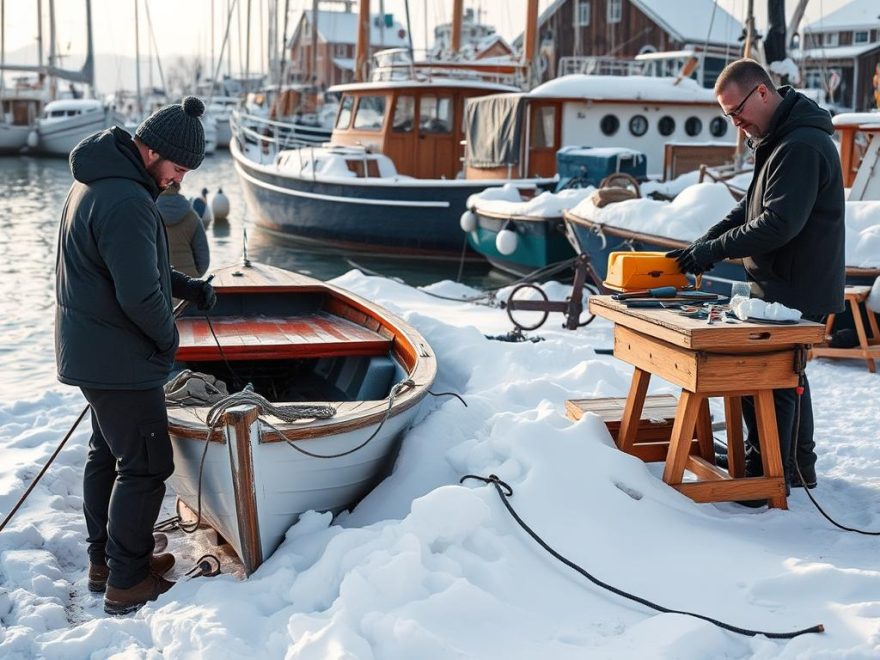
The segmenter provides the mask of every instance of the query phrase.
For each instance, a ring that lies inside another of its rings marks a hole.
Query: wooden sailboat
[[[183,504],[214,529],[234,548],[249,575],[269,557],[301,514],[309,510],[338,512],[358,502],[390,469],[403,434],[411,424],[436,375],[436,361],[430,346],[416,330],[383,308],[332,285],[266,265],[254,264],[217,271],[213,284],[219,300],[208,318],[191,309],[177,321],[181,339],[175,366],[216,376],[240,388],[245,381],[275,406],[294,405],[320,411],[323,416],[285,420],[252,404],[238,405],[234,400],[215,426],[208,422],[209,406],[169,407],[168,412],[176,469],[168,483]]]

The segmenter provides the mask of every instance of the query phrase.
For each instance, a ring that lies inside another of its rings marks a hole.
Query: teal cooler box
[[[603,179],[611,174],[620,173],[628,174],[640,181],[646,180],[646,154],[627,148],[609,147],[588,147],[566,146],[558,151],[556,156],[559,179],[556,191],[574,187],[598,186]]]

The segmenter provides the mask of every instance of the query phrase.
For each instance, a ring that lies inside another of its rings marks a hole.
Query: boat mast
[[[134,0],[135,36],[135,59],[136,81],[136,93],[138,120],[143,116],[144,110],[141,89],[141,74],[140,61],[139,38],[139,11],[138,4],[139,0]]]
[[[537,0],[528,0],[527,7],[525,30],[524,35],[523,60],[526,67],[528,84],[528,88],[532,88],[538,81],[538,68],[536,65],[536,52],[538,25],[538,5]]]
[[[369,50],[370,36],[370,0],[360,0],[359,4],[358,19],[358,29],[357,34],[354,79],[355,82],[363,82],[366,77],[367,55]]]
[[[457,56],[461,48],[462,14],[463,16],[463,0],[454,0],[453,5],[453,9],[451,31],[451,40],[450,49],[453,57]]]
[[[754,0],[748,0],[747,5],[747,12],[745,24],[745,30],[746,32],[743,53],[743,58],[751,58],[752,46],[754,38],[755,29],[754,20]],[[745,157],[743,146],[744,142],[743,131],[737,129],[735,150],[734,155],[734,161],[736,169],[742,169]]]
[[[318,30],[317,28],[318,22],[319,0],[313,0],[312,22],[311,29],[311,49],[310,68],[311,80],[305,82],[310,83],[317,80],[317,60],[318,38]]]

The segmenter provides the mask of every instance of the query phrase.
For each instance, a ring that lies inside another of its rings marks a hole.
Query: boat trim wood
[[[228,446],[233,489],[237,504],[236,511],[242,560],[248,574],[261,564],[263,559],[256,499],[256,488],[251,438],[260,438],[260,429],[257,408],[253,406],[236,406],[225,411],[225,431]]]

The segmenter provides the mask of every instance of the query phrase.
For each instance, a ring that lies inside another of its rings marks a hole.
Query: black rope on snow
[[[460,478],[460,484],[469,479],[474,479],[494,486],[504,506],[517,523],[531,538],[556,559],[588,579],[592,583],[617,595],[648,607],[662,613],[679,614],[696,618],[706,621],[726,630],[742,635],[751,637],[762,635],[772,639],[791,639],[804,634],[824,632],[824,626],[820,624],[807,628],[792,632],[779,633],[753,630],[731,625],[707,616],[690,612],[671,609],[617,588],[598,579],[582,568],[553,549],[527,525],[508,502],[508,498],[513,496],[512,488],[494,474],[490,474],[488,478],[477,475],[469,474]]]
[[[193,567],[184,574],[191,579],[199,577],[212,577],[220,574],[220,561],[214,554],[206,554],[198,559]]]
[[[429,390],[427,390],[427,393],[432,396],[437,398],[445,396],[456,397],[466,408],[468,405],[462,396],[457,393],[453,392],[440,392],[436,393]]]

